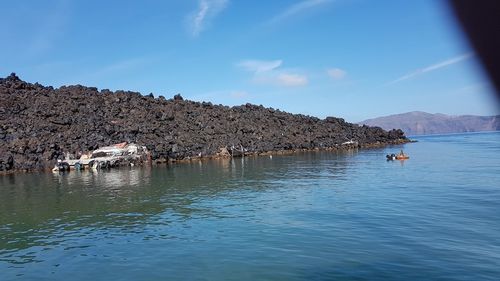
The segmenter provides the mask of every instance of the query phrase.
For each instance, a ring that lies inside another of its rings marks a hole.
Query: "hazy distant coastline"
[[[406,135],[421,135],[442,134],[489,131],[500,131],[500,115],[492,116],[483,116],[467,115],[453,116],[438,113],[434,114],[418,111],[405,113],[369,119],[358,123],[359,124],[365,124],[369,126],[377,126],[387,130],[394,128],[399,128],[403,130]]]

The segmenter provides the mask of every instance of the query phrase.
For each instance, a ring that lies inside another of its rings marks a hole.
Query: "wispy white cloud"
[[[288,7],[283,11],[275,16],[270,20],[269,20],[268,24],[275,24],[282,21],[297,15],[307,10],[309,10],[323,5],[334,1],[332,0],[303,0]]]
[[[240,62],[236,65],[248,71],[256,73],[261,73],[271,71],[281,66],[282,62],[282,60],[273,60],[269,61],[259,60],[244,60]]]
[[[297,74],[286,73],[282,73],[277,76],[276,79],[279,85],[290,87],[303,86],[308,84],[308,80],[306,76],[305,75]]]
[[[277,86],[288,87],[299,87],[307,85],[309,82],[307,75],[295,73],[281,71],[277,73],[275,72],[268,73],[264,75],[256,75],[252,80],[254,83],[261,84]]]
[[[388,83],[386,85],[394,84],[402,81],[407,80],[422,74],[443,68],[463,61],[473,57],[473,53],[468,53],[461,55],[441,62],[422,68],[416,70],[399,78]]]
[[[331,69],[327,69],[327,75],[331,78],[335,80],[340,80],[344,78],[345,78],[346,74],[347,74],[346,71],[338,68],[329,68]]]
[[[308,84],[308,79],[306,75],[297,73],[297,71],[284,69],[280,68],[283,63],[283,60],[244,60],[237,63],[236,65],[241,68],[249,72],[253,73],[252,82],[259,84],[265,84],[278,86],[293,87],[303,86]]]
[[[197,37],[200,33],[206,29],[206,28],[215,17],[227,7],[229,0],[199,0],[199,4],[197,10],[188,16],[188,21],[190,32],[193,37]]]

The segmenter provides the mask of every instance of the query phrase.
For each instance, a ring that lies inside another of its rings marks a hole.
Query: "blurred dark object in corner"
[[[451,5],[469,40],[479,57],[482,64],[486,70],[494,86],[498,100],[500,101],[500,0],[482,0],[478,1],[466,0],[450,0]]]

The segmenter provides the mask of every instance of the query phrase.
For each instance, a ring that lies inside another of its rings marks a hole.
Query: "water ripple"
[[[489,157],[500,152],[500,134],[489,134],[424,137],[418,143],[406,145],[404,149],[413,157],[408,161],[385,162],[385,154],[395,151],[400,147],[340,153],[301,153],[291,156],[262,157],[183,164],[151,169],[126,169],[100,173],[38,174],[17,175],[0,178],[0,268],[2,280],[142,280],[146,279],[257,280],[497,280],[500,275],[500,224],[498,219],[500,157]]]

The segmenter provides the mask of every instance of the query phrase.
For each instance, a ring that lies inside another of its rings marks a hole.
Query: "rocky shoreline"
[[[184,100],[179,94],[168,100],[162,96],[155,98],[153,94],[145,95],[136,92],[100,90],[79,85],[56,88],[25,82],[12,73],[9,77],[0,79],[0,172],[46,170],[53,167],[58,159],[64,159],[69,154],[76,155],[121,142],[136,143],[146,147],[151,155],[142,163],[164,163],[186,160],[288,152],[308,150],[332,150],[390,145],[410,142],[401,130],[386,131],[378,127],[361,126],[349,123],[340,118],[330,117],[323,119],[297,114],[291,114],[275,109],[249,104],[231,107],[209,103]]]

